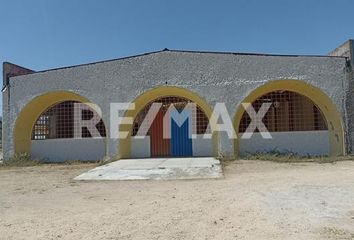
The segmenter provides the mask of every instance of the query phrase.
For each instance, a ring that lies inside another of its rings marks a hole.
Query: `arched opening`
[[[77,101],[62,101],[51,106],[40,115],[33,126],[31,146],[31,156],[34,158],[52,161],[83,160],[88,161],[102,159],[105,155],[105,143],[103,139],[106,135],[106,130],[103,121],[96,111],[85,104]],[[80,108],[80,116],[75,116],[75,107]],[[80,121],[86,121],[85,127],[80,127]],[[97,119],[97,121],[89,121],[93,119]],[[97,131],[97,135],[92,135]]]
[[[98,123],[94,124],[95,123],[87,120],[92,119],[96,115],[98,115],[95,110],[84,104],[77,101],[64,101],[55,104],[51,106],[40,115],[36,121],[33,127],[32,134],[32,140],[37,140],[58,139],[62,138],[66,139],[75,138],[75,125],[78,125],[77,121],[83,120],[88,122],[88,126],[80,128],[81,135],[78,137],[83,138],[91,138],[93,137],[89,129],[97,129],[99,133],[99,137],[106,137],[106,131],[105,126],[101,118]],[[81,119],[75,118],[74,113],[75,104],[79,104],[77,105],[83,104],[85,108],[81,113]]]
[[[94,105],[85,105],[90,102],[85,98],[74,93],[68,92],[52,92],[36,97],[23,108],[16,121],[14,132],[14,136],[15,154],[26,153],[30,153],[33,158],[53,162],[57,161],[80,160],[87,161],[98,160],[104,157],[106,152],[105,141],[106,132],[104,124],[100,116],[100,111]],[[86,120],[86,124],[80,131],[81,136],[75,135],[76,128],[73,127],[77,123],[78,119],[74,117],[74,104],[81,104],[86,107],[80,110],[82,120]],[[92,137],[91,133],[87,128],[94,127],[98,130],[100,137]],[[87,125],[92,122],[92,118],[95,118],[97,123],[92,126]]]
[[[270,107],[263,117],[262,121],[270,133],[272,137],[271,139],[264,139],[260,133],[256,131],[251,138],[247,139],[242,137],[252,119],[241,105],[235,116],[235,128],[238,133],[238,137],[235,143],[235,149],[240,156],[250,153],[275,151],[296,153],[302,155],[341,155],[345,153],[344,148],[344,135],[340,115],[327,95],[322,92],[321,90],[303,82],[294,80],[278,80],[266,84],[253,91],[243,102],[252,104],[257,113],[263,103],[271,103]]]
[[[174,119],[169,116],[171,121],[170,126],[164,126],[164,118],[168,112],[171,106],[174,106],[176,112],[181,113],[187,106],[187,104],[192,102],[192,101],[182,97],[174,96],[166,96],[154,100],[146,105],[137,115],[133,123],[133,128],[132,135],[133,139],[137,135],[139,128],[144,127],[143,122],[146,117],[153,103],[160,103],[161,106],[154,119],[151,120],[152,125],[148,127],[144,144],[139,144],[140,151],[145,148],[145,153],[140,156],[150,157],[178,157],[201,156],[212,156],[212,144],[211,140],[201,140],[202,135],[211,133],[208,128],[209,121],[203,110],[197,105],[195,111],[195,117],[190,114],[190,119],[187,118],[184,123],[180,126],[176,123]],[[188,128],[195,128],[195,133],[201,137],[194,140],[189,135],[193,130]],[[164,138],[163,131],[171,131],[170,138]],[[140,140],[132,140],[137,141],[143,142]],[[191,124],[188,123],[191,119]],[[199,143],[203,141],[204,144]]]
[[[120,139],[120,154],[122,158],[137,157],[159,157],[170,156],[174,157],[195,156],[215,156],[217,151],[217,136],[215,135],[208,139],[203,138],[204,133],[209,133],[207,128],[212,111],[206,102],[194,93],[185,89],[176,87],[159,87],[143,94],[134,101],[135,109],[126,111],[125,117],[130,117],[134,120],[132,125],[120,125],[120,130],[129,132],[128,137],[124,139]],[[195,103],[197,107],[195,117],[189,126],[189,118],[182,126],[175,126],[172,118],[171,122],[170,129],[164,129],[163,120],[168,108],[172,105],[180,112],[188,103]],[[144,139],[136,137],[137,132],[146,116],[153,102],[162,104],[156,116],[147,132],[147,136]],[[196,138],[190,139],[188,133],[190,126],[195,127],[197,136]],[[170,131],[171,135],[170,139],[163,138],[163,131]]]

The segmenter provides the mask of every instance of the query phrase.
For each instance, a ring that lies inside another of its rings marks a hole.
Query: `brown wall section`
[[[3,88],[7,86],[9,82],[9,78],[15,76],[24,75],[32,73],[36,72],[35,71],[7,62],[4,62],[3,65]]]

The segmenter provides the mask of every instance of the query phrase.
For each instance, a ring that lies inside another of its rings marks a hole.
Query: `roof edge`
[[[27,74],[29,74],[40,73],[59,70],[91,65],[103,63],[116,61],[128,59],[145,56],[158,53],[165,52],[188,53],[211,54],[221,54],[251,56],[263,56],[286,57],[304,57],[337,58],[342,58],[346,59],[347,57],[340,56],[318,55],[307,55],[285,54],[279,54],[257,53],[234,52],[211,51],[189,50],[184,50],[172,49],[164,48],[164,49],[156,51],[148,52],[140,54],[111,59],[81,64],[74,65],[55,68],[48,69],[39,71],[34,71],[30,69],[26,69],[32,71],[32,72]],[[14,65],[18,66],[19,65],[13,64]]]

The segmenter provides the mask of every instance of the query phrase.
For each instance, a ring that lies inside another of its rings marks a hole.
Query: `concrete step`
[[[93,169],[74,178],[76,180],[150,180],[163,180],[188,179],[219,178],[223,176],[220,161],[211,157],[197,157],[195,158],[159,158],[137,159],[129,159],[119,160]]]

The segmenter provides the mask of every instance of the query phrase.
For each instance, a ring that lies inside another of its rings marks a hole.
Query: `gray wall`
[[[332,50],[329,54],[331,56],[338,56],[347,57],[350,61],[353,67],[354,63],[354,40],[352,39],[351,39],[345,42],[341,45],[336,48],[337,49]]]
[[[347,74],[348,90],[346,91],[345,106],[346,106],[345,113],[346,124],[347,140],[347,149],[349,153],[353,153],[354,149],[354,73],[353,68],[354,70],[354,64],[349,65],[348,63],[348,66],[346,70]],[[352,60],[353,62],[353,57]]]
[[[31,140],[31,156],[35,159],[39,159],[46,162],[61,162],[69,160],[92,161],[103,159],[105,155],[105,139],[85,138],[80,139],[59,139],[37,140]]]
[[[16,118],[23,107],[35,97],[51,91],[66,90],[80,94],[101,107],[106,125],[109,130],[109,107],[111,102],[127,102],[132,101],[139,95],[152,88],[166,85],[187,88],[205,99],[212,107],[217,102],[225,102],[231,116],[234,116],[240,102],[254,89],[272,80],[285,79],[304,81],[319,88],[330,97],[344,118],[344,122],[348,125],[346,104],[348,96],[354,96],[349,90],[349,76],[346,70],[346,59],[340,57],[304,56],[245,55],[221,53],[207,53],[172,51],[164,51],[128,58],[35,73],[10,78],[10,88],[3,93],[4,139],[4,145],[5,157],[12,155],[14,150],[13,141],[13,131]],[[220,139],[220,150],[226,155],[233,155],[233,141],[222,135]],[[117,152],[115,140],[110,140],[109,154],[113,155]]]
[[[349,153],[353,153],[354,139],[354,108],[353,110],[354,102],[354,74],[353,70],[354,62],[354,47],[353,40],[348,40],[329,53],[330,56],[339,56],[346,57],[348,61],[346,70],[347,74],[347,78],[346,82],[348,83],[346,94],[345,104],[346,108],[345,110],[346,128],[347,133],[346,137],[347,145],[347,150]]]
[[[271,132],[272,139],[263,139],[260,133],[254,133],[251,139],[240,139],[240,155],[244,156],[248,154],[257,153],[276,151],[294,153],[304,156],[312,155],[317,156],[322,156],[329,155],[329,135],[327,130],[325,131],[305,131],[283,132]]]

